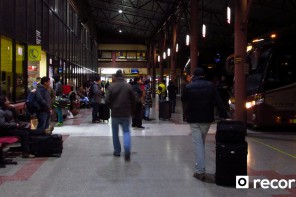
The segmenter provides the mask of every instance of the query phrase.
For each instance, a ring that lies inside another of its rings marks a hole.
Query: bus
[[[260,127],[296,125],[296,51],[294,47],[296,46],[296,27],[291,27],[291,28],[274,31],[259,37],[255,39],[248,45],[246,63],[247,63],[249,72],[247,76],[246,85],[247,96],[246,100],[247,120],[247,124],[256,127]]]

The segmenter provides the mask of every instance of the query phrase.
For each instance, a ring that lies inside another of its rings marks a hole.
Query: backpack
[[[33,114],[38,112],[40,109],[41,108],[37,100],[36,95],[36,91],[31,91],[28,95],[25,103],[26,107],[29,112],[29,113]]]
[[[93,87],[94,89],[94,84],[95,83],[91,84],[89,91],[88,97],[91,99],[92,97],[93,99],[94,94]]]

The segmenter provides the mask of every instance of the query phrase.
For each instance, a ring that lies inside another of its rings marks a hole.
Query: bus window
[[[258,48],[248,55],[247,60],[250,66],[251,70],[247,80],[247,90],[248,94],[252,94],[254,91],[258,91],[260,87],[262,79],[263,79],[264,71],[267,65],[269,57],[270,57],[271,49],[272,48]]]
[[[291,50],[285,49],[277,49],[273,55],[273,56],[270,62],[266,79],[265,90],[269,90],[281,87],[296,82],[296,66],[295,68],[296,63],[295,58],[296,58],[295,53],[291,52]]]

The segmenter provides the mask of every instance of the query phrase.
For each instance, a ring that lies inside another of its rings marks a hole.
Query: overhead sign
[[[28,60],[31,61],[41,61],[41,46],[39,45],[28,45]]]

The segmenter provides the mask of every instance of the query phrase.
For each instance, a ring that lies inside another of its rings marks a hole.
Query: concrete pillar
[[[172,26],[172,34],[171,49],[171,53],[170,60],[171,64],[170,71],[170,77],[172,81],[176,82],[176,42],[177,28],[177,24],[174,22]]]
[[[246,81],[245,70],[247,39],[247,34],[246,36],[247,28],[246,20],[247,6],[247,1],[243,0],[236,0],[235,3],[235,44],[234,56],[235,70],[235,107],[235,112],[234,116],[235,120],[246,122],[246,110],[245,106],[246,96]]]
[[[198,6],[199,0],[191,0],[191,10],[190,29],[190,58],[191,72],[191,76],[198,65],[198,43],[199,29]]]
[[[155,93],[156,93],[155,89],[156,83],[156,73],[157,57],[156,49],[155,42],[152,46],[153,50],[153,60],[152,73],[152,77],[153,79],[151,85],[152,83],[152,97],[155,98]]]

